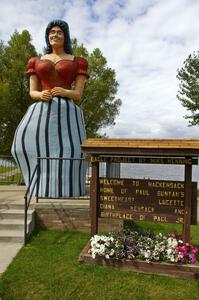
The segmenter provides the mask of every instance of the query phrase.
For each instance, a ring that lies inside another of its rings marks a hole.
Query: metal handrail
[[[80,161],[80,160],[84,161],[85,160],[89,160],[85,158],[86,157],[80,158],[75,158],[71,157],[73,158],[61,157],[62,158],[58,157],[38,157],[39,160],[75,160]]]
[[[32,190],[31,187],[32,183],[34,179],[36,172],[38,168],[38,164],[37,163],[34,170],[29,184],[24,197],[25,202],[24,211],[24,244],[28,243],[27,242],[27,215],[29,206],[32,198],[33,192],[36,186],[38,179],[37,175],[33,184]]]

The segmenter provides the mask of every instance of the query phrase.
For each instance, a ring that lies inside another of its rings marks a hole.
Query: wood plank
[[[188,165],[185,165],[185,205],[184,214],[183,233],[183,242],[186,243],[186,242],[190,243],[191,236],[190,235],[191,214],[191,209],[192,187],[192,166]]]
[[[90,200],[91,218],[91,236],[92,236],[98,232],[98,219],[97,215],[98,211],[98,199],[99,191],[98,193],[99,183],[99,163],[95,162],[93,163],[92,164],[92,173],[90,189]]]
[[[105,148],[109,147],[118,148],[118,147],[125,148],[164,148],[169,149],[167,148],[184,149],[199,149],[199,140],[187,139],[88,139],[82,144],[82,148],[90,148],[97,147],[101,148],[101,147]]]
[[[154,156],[159,157],[163,156],[170,157],[183,157],[187,156],[192,157],[198,157],[199,155],[199,149],[183,149],[177,148],[179,149],[171,148],[142,148],[129,148],[109,147],[85,147],[81,150],[88,155],[113,155],[134,156]]]

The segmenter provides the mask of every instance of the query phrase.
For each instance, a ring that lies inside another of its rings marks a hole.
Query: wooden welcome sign
[[[107,218],[113,218],[127,220],[149,221],[165,223],[173,223],[182,224],[184,223],[185,197],[185,193],[184,182],[176,181],[145,180],[131,179],[99,178],[99,195],[98,199],[99,203],[98,212],[98,217]],[[196,213],[197,209],[197,184],[195,181],[192,185],[191,210],[191,224],[197,224],[197,217]]]
[[[183,139],[172,140],[120,139],[88,139],[82,145],[83,150],[90,158],[92,165],[91,190],[90,200],[91,202],[91,235],[98,233],[98,218],[110,218],[128,220],[137,220],[167,223],[177,223],[183,225],[183,238],[184,242],[190,242],[190,224],[197,224],[197,183],[192,181],[192,165],[197,164],[198,160],[196,159],[199,155],[199,140]],[[174,181],[125,178],[111,178],[99,177],[99,162],[125,163],[166,164],[184,165],[185,171],[184,181]]]

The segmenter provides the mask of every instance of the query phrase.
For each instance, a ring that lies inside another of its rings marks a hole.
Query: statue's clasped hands
[[[53,96],[63,96],[64,98],[66,91],[64,88],[60,87],[54,87],[53,89],[49,90],[45,90],[41,92],[41,100],[48,101],[50,101],[51,100]]]

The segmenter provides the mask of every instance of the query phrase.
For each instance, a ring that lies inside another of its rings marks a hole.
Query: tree
[[[29,32],[25,29],[20,35],[16,30],[10,40],[7,46],[4,46],[1,42],[0,53],[0,61],[2,68],[0,74],[0,108],[0,146],[1,154],[10,154],[10,150],[15,130],[27,109],[30,104],[32,104],[32,101],[29,95],[29,87],[28,78],[25,73],[27,61],[31,56],[35,56],[37,55],[36,51],[34,47],[31,43],[31,38]]]
[[[199,124],[199,53],[197,52],[193,52],[195,53],[189,55],[187,59],[185,60],[182,68],[178,70],[177,77],[180,81],[179,88],[180,88],[178,92],[177,97],[181,102],[181,103],[190,113],[191,114],[185,116],[185,118],[189,120],[189,124],[190,126],[197,125]]]
[[[86,131],[88,137],[94,137],[99,136],[99,130],[109,125],[114,125],[115,116],[119,114],[119,109],[121,105],[121,100],[116,98],[117,88],[118,90],[118,84],[116,80],[116,75],[114,70],[108,67],[106,59],[98,48],[94,49],[90,55],[83,44],[79,45],[77,44],[77,40],[73,38],[72,43],[73,47],[74,55],[79,56],[83,56],[88,60],[89,66],[89,70],[90,78],[86,83],[84,93],[80,103],[81,108],[83,109],[85,121]]]

